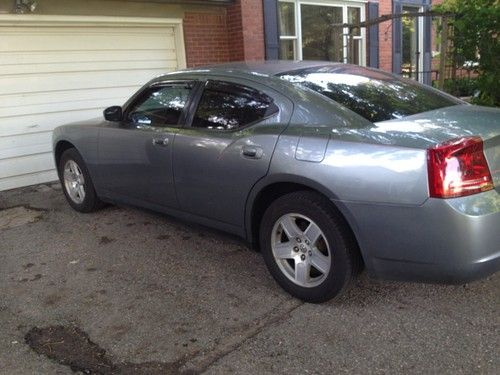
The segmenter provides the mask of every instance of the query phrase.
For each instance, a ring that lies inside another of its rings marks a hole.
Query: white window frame
[[[355,7],[360,9],[360,18],[361,22],[366,21],[366,0],[343,1],[327,0],[279,0],[279,2],[295,4],[295,36],[279,36],[280,41],[283,40],[293,40],[295,44],[294,49],[295,54],[294,58],[298,60],[303,60],[302,43],[301,7],[301,5],[307,5],[327,6],[336,7],[342,7],[342,12],[343,22],[347,24],[348,16],[348,7]],[[360,28],[360,36],[354,36],[354,39],[361,40],[360,63],[361,66],[366,66],[366,28]],[[347,63],[348,38],[347,35],[349,31],[348,28],[343,28],[343,62]]]
[[[419,55],[419,68],[420,72],[418,74],[418,82],[423,83],[424,81],[424,53],[424,17],[418,17],[418,26],[419,30],[418,31],[419,45],[418,47],[420,52]],[[425,8],[421,7],[419,9],[418,7],[418,12],[423,12]],[[431,34],[432,32],[432,26],[431,28]],[[431,64],[432,66],[432,61]]]

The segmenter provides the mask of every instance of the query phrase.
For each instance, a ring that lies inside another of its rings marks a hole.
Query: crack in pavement
[[[233,334],[224,338],[224,342],[218,345],[211,351],[200,356],[196,356],[184,364],[185,369],[181,372],[187,371],[190,373],[202,373],[206,371],[213,365],[220,360],[238,349],[246,342],[256,336],[264,330],[276,323],[284,321],[283,315],[288,316],[297,309],[305,304],[303,301],[293,300],[286,309],[280,307],[274,309],[256,322],[248,323]]]

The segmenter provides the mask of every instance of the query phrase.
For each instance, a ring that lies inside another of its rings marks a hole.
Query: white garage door
[[[24,15],[1,15],[0,20],[0,191],[17,187],[55,180],[56,176],[51,150],[51,134],[54,127],[66,123],[101,116],[104,108],[111,105],[121,104],[146,81],[164,72],[185,67],[181,20],[95,17],[67,17]]]

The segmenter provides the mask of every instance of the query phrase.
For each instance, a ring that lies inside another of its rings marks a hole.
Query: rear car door
[[[99,138],[99,178],[107,196],[119,199],[125,198],[133,203],[154,205],[174,208],[178,206],[173,179],[172,168],[172,148],[175,136],[178,130],[185,122],[185,108],[195,86],[195,82],[163,82],[145,89],[125,110],[122,123],[108,123],[102,127]]]
[[[179,130],[174,144],[173,163],[176,189],[180,207],[183,211],[219,221],[240,228],[243,224],[245,202],[249,192],[254,184],[267,173],[274,149],[279,136],[289,123],[293,108],[292,101],[266,86],[248,81],[225,78],[208,80],[201,89],[185,128]]]

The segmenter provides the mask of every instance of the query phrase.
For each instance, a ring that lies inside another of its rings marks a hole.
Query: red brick
[[[387,21],[379,24],[379,68],[386,71],[391,72],[392,70],[392,21]],[[386,15],[392,13],[392,0],[380,0],[379,5],[379,15]]]
[[[201,13],[186,12],[184,18],[184,32],[187,66],[192,67],[206,64],[217,63],[229,62],[228,26],[227,28],[227,15],[226,8],[214,8],[214,13]]]

